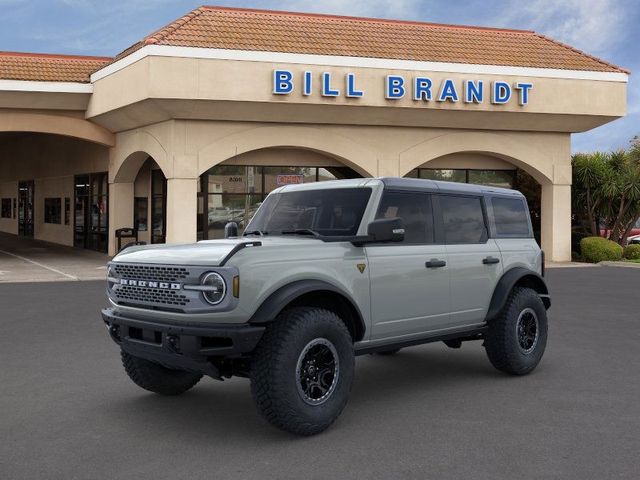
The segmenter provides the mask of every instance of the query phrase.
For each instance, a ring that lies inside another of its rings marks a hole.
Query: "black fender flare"
[[[268,296],[258,308],[249,320],[250,324],[263,324],[273,321],[282,310],[293,301],[305,294],[322,291],[327,291],[335,293],[343,297],[352,314],[353,319],[356,323],[355,328],[356,337],[362,338],[366,329],[362,313],[351,296],[342,289],[328,282],[320,280],[299,280],[285,285],[281,287]]]
[[[537,273],[523,267],[514,267],[503,274],[495,287],[487,314],[486,321],[488,322],[496,318],[504,307],[513,288],[518,284],[531,288],[537,292],[541,298],[547,310],[550,306],[551,302],[547,285],[543,277]]]

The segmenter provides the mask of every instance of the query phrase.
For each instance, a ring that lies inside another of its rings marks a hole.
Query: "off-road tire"
[[[185,371],[168,369],[158,364],[129,354],[121,350],[122,362],[125,370],[130,379],[137,385],[142,388],[155,393],[169,396],[182,394],[190,389],[197,384],[203,375]]]
[[[327,310],[313,307],[295,307],[284,311],[268,326],[263,337],[256,349],[251,366],[251,391],[259,412],[271,424],[288,432],[300,435],[313,435],[321,432],[330,426],[342,412],[347,402],[352,383],[355,364],[353,342],[349,332],[342,320],[335,314]],[[299,377],[297,367],[307,345],[319,339],[329,341],[333,346],[338,358],[335,384],[321,404],[311,405],[305,401],[298,387]]]
[[[389,356],[397,354],[401,349],[402,348],[395,348],[393,349],[392,349],[376,352],[377,355],[385,356]]]
[[[495,368],[503,372],[515,375],[526,375],[536,368],[542,357],[546,347],[548,328],[546,310],[542,301],[537,293],[529,288],[516,287],[512,291],[504,307],[499,316],[490,322],[484,344],[489,360]],[[521,314],[534,312],[537,319],[537,339],[527,354],[523,349],[520,345],[517,330],[518,320]]]

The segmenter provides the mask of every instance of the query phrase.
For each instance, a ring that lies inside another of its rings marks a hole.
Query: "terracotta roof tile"
[[[14,52],[0,52],[0,79],[9,80],[43,81],[88,83],[90,74],[113,60],[107,57],[95,57]]]
[[[194,10],[178,20],[146,37],[117,56],[121,58],[149,44],[176,46],[347,56],[490,65],[529,67],[614,72],[628,71],[532,31],[463,26],[314,14],[206,6]]]

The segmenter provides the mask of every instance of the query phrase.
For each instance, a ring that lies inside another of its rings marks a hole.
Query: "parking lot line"
[[[73,275],[71,275],[59,270],[36,261],[27,258],[19,255],[17,255],[0,249],[0,253],[2,253],[32,264],[50,271],[68,278],[72,280],[78,281],[80,279]]]

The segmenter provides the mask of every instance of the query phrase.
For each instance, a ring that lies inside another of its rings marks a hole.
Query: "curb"
[[[636,268],[640,268],[640,263],[611,261],[602,261],[604,262],[599,262],[598,265],[604,266],[617,267]]]

